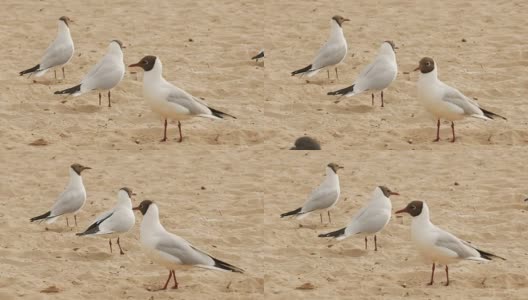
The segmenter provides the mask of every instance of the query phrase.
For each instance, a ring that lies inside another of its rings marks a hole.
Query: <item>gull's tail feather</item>
[[[41,215],[31,218],[30,221],[32,222],[40,220],[43,221],[45,220],[50,216],[51,212],[52,211],[49,211]]]
[[[59,91],[55,91],[54,94],[68,94],[70,95],[75,94],[79,94],[81,89],[81,84],[79,84],[79,85]]]
[[[355,85],[351,85],[351,86],[335,91],[331,92],[328,92],[327,95],[348,95],[350,96],[355,95],[354,90]]]
[[[20,77],[21,76],[28,73],[32,73],[36,71],[40,68],[40,64],[37,64],[37,65],[33,67],[26,70],[24,70],[20,72],[19,73]]]
[[[209,108],[214,116],[215,116],[219,118],[224,118],[226,116],[230,117],[234,119],[238,119],[235,116],[228,114],[212,108],[210,106]]]
[[[324,234],[321,234],[317,236],[319,237],[326,237],[339,238],[345,235],[345,231],[346,227],[335,231]]]
[[[295,215],[299,214],[301,212],[302,208],[301,207],[299,208],[286,213],[280,214],[281,218],[288,216]]]
[[[256,55],[251,58],[253,60],[259,61],[258,60],[259,58],[263,58],[264,56],[264,52],[262,51],[260,52]]]
[[[310,65],[307,66],[298,70],[292,72],[291,75],[292,76],[296,75],[297,74],[302,74],[308,72],[312,67],[311,63]]]
[[[487,260],[492,260],[494,258],[498,258],[503,260],[507,260],[504,258],[491,253],[487,252],[474,248],[477,252],[478,251],[481,257]]]
[[[484,109],[480,108],[482,112],[483,112],[485,116],[491,119],[494,119],[496,117],[503,118],[501,119],[507,120],[506,118],[497,114]]]
[[[244,273],[244,270],[242,269],[225,262],[224,262],[213,257],[211,257],[215,263],[214,267],[222,270],[234,272],[239,273]]]

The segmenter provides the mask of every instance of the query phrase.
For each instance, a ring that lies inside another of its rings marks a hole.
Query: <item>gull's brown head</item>
[[[395,212],[396,214],[403,213],[407,213],[411,215],[413,217],[415,217],[421,214],[422,212],[423,206],[423,202],[421,201],[412,201],[403,209],[399,210]]]
[[[87,169],[91,169],[92,168],[81,165],[77,163],[75,163],[70,166],[78,175],[82,175],[81,174],[82,171]]]
[[[114,42],[118,44],[121,49],[122,49],[126,48],[120,40],[114,39],[116,40],[112,40],[111,42]]]
[[[391,40],[387,40],[383,42],[388,43],[392,48],[394,52],[396,49],[400,49],[394,45],[396,44]]]
[[[73,23],[73,19],[72,21],[69,17],[65,16],[63,16],[58,19],[61,21],[63,21],[69,28],[70,23]]]
[[[336,173],[337,175],[337,171],[340,169],[343,169],[344,167],[339,165],[336,163],[329,163],[327,166],[333,170],[335,174]]]
[[[414,71],[420,70],[421,73],[424,74],[428,73],[434,70],[435,68],[435,63],[433,59],[428,57],[425,57],[420,60],[419,65]]]
[[[157,58],[155,57],[157,56],[148,55],[143,58],[137,63],[129,65],[129,67],[140,67],[145,71],[151,71],[154,66]]]
[[[146,214],[150,205],[154,203],[153,201],[149,200],[143,200],[140,204],[139,206],[133,208],[133,210],[138,210],[144,215]]]
[[[343,22],[350,21],[350,20],[339,15],[335,15],[335,16],[331,18],[335,21],[336,21],[337,24],[341,27]]]
[[[388,187],[384,186],[379,186],[380,190],[382,191],[385,196],[386,197],[390,197],[392,195],[400,195],[399,193],[391,191]]]
[[[126,192],[130,198],[134,195],[136,195],[130,188],[126,187],[123,187],[119,190],[122,190]]]

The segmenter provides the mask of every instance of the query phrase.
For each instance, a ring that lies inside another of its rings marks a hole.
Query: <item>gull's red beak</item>
[[[401,213],[408,212],[406,207],[405,209],[404,207],[404,209],[399,210],[394,213],[398,214]]]

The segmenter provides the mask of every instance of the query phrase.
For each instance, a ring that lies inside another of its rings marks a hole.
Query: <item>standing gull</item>
[[[375,252],[377,249],[377,240],[376,233],[380,232],[389,222],[392,214],[392,205],[389,197],[392,195],[400,195],[397,193],[392,191],[388,188],[384,186],[379,186],[375,188],[367,205],[357,212],[350,223],[346,227],[333,232],[318,235],[321,237],[332,237],[338,240],[342,240],[352,235],[360,234],[364,236],[365,242],[365,251],[367,248],[367,235],[374,235]]]
[[[126,187],[122,187],[118,192],[118,201],[116,206],[112,209],[105,212],[98,216],[94,222],[82,233],[77,233],[78,236],[93,235],[105,235],[109,237],[109,244],[111,254],[112,252],[112,247],[111,238],[117,236],[117,244],[120,250],[120,254],[123,255],[124,253],[121,247],[119,235],[128,232],[135,225],[135,216],[132,207],[131,196],[133,195],[132,190]]]
[[[69,28],[69,24],[74,21],[63,15],[58,22],[58,32],[54,41],[49,45],[40,61],[40,63],[33,67],[20,72],[19,75],[30,74],[34,74],[37,78],[43,75],[51,68],[62,67],[63,78],[65,78],[64,65],[68,63],[72,57],[74,52],[74,47]],[[54,69],[55,79],[57,78],[56,73],[56,69]]]
[[[132,209],[138,210],[142,213],[143,217],[140,228],[140,240],[143,247],[149,257],[155,262],[169,269],[169,276],[162,290],[166,289],[172,276],[174,280],[173,289],[178,289],[178,284],[174,270],[177,268],[186,269],[194,266],[209,269],[241,273],[245,272],[239,268],[217,259],[198,249],[182,238],[165,230],[165,228],[160,224],[158,206],[153,202],[149,200],[143,200],[138,207]]]
[[[56,91],[55,94],[67,94],[75,96],[78,96],[93,90],[99,90],[99,105],[101,105],[101,91],[108,91],[108,107],[111,107],[111,94],[110,90],[119,84],[123,78],[125,73],[125,65],[123,59],[123,54],[122,49],[124,48],[121,41],[117,40],[113,40],[108,47],[107,53],[84,77],[79,84],[73,87],[59,91]]]
[[[328,78],[330,78],[329,71],[331,67],[335,66],[336,78],[338,77],[337,65],[344,61],[347,53],[347,43],[343,33],[342,24],[346,21],[351,21],[336,14],[331,20],[331,29],[330,36],[326,43],[320,49],[317,55],[310,65],[292,72],[291,75],[293,76],[297,74],[306,75],[311,77],[318,73],[322,69],[327,69]]]
[[[479,107],[479,104],[467,97],[456,89],[444,83],[438,79],[438,69],[433,58],[425,57],[420,60],[419,65],[414,71],[420,70],[420,75],[417,83],[418,97],[421,101],[427,111],[433,115],[437,120],[437,136],[434,142],[440,141],[440,119],[442,118],[451,121],[452,135],[452,142],[455,142],[455,136],[454,121],[462,119],[467,116],[488,120],[498,117],[506,120],[506,118],[492,112],[486,110]]]
[[[164,136],[162,142],[167,141],[167,119],[173,119],[178,121],[178,126],[180,137],[178,142],[182,142],[183,138],[181,130],[181,120],[185,120],[195,116],[216,119],[222,119],[225,115],[236,119],[236,117],[209,107],[201,100],[191,95],[168,82],[162,77],[162,65],[161,61],[157,56],[146,56],[137,63],[131,65],[128,67],[140,67],[144,70],[143,83],[143,93],[152,110],[162,116],[164,120]]]
[[[447,280],[445,286],[449,285],[448,264],[463,260],[484,261],[488,261],[494,258],[505,259],[490,253],[480,250],[476,248],[468,242],[461,240],[450,233],[441,229],[430,222],[429,209],[426,203],[422,201],[412,201],[403,209],[395,212],[398,213],[407,213],[412,216],[411,235],[413,241],[422,256],[432,263],[432,270],[431,279],[428,285],[432,285],[434,281],[435,264],[445,265],[446,278]]]
[[[339,95],[349,97],[359,94],[365,91],[372,91],[372,105],[374,105],[374,91],[381,91],[381,107],[384,107],[383,90],[387,88],[397,77],[397,64],[394,50],[397,49],[392,41],[384,41],[379,49],[378,54],[372,63],[368,65],[363,69],[354,83],[350,86],[333,92],[329,92],[328,95]]]
[[[344,168],[335,163],[329,163],[326,168],[326,176],[324,181],[312,192],[310,196],[305,202],[303,206],[289,212],[281,214],[281,218],[288,216],[297,216],[297,219],[302,219],[314,211],[322,211],[326,210],[328,215],[329,221],[331,223],[330,209],[332,209],[336,204],[339,198],[340,192],[339,178],[337,174],[337,170]],[[320,217],[321,223],[323,223],[322,212],[320,212]]]
[[[81,175],[81,171],[92,168],[86,167],[76,163],[71,165],[69,171],[70,179],[66,188],[59,196],[56,200],[50,211],[36,217],[31,218],[30,221],[33,222],[38,220],[47,222],[45,223],[53,223],[59,216],[66,215],[67,226],[69,226],[68,215],[74,215],[75,225],[77,226],[76,214],[81,210],[85,203],[86,199],[86,194]]]

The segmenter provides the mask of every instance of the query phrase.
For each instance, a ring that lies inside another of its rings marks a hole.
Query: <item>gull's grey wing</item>
[[[69,61],[73,54],[74,48],[70,43],[66,43],[61,41],[55,40],[46,50],[44,55],[40,61],[40,66],[39,70],[44,70],[56,66],[62,65]]]
[[[347,52],[347,48],[343,45],[338,43],[326,43],[319,51],[315,59],[313,60],[311,69],[314,70],[320,69],[325,67],[337,64],[342,61],[345,57]]]
[[[323,187],[319,186],[315,191],[314,190],[307,201],[303,205],[301,212],[306,213],[316,210],[321,209],[326,209],[334,204],[338,196],[338,192],[335,188],[331,187]]]
[[[455,257],[463,259],[472,258],[479,258],[480,254],[474,248],[467,245],[455,236],[445,231],[442,230],[438,232],[435,243],[436,248],[437,247],[443,248],[443,251],[450,254]]]
[[[391,62],[387,61],[387,59],[383,57],[377,57],[374,61],[363,69],[358,76],[355,82],[355,89],[362,91],[373,89],[382,89],[386,87],[394,80],[397,70],[393,66]]]
[[[371,233],[377,232],[384,228],[384,227],[389,221],[391,216],[391,212],[386,210],[380,209],[375,209],[367,207],[363,208],[353,217],[351,221],[348,225],[345,231],[346,234]]]
[[[62,215],[68,213],[72,213],[78,210],[83,205],[84,201],[84,195],[81,190],[67,190],[60,194],[60,195],[51,209],[51,214],[49,218]]]
[[[173,85],[167,97],[167,101],[173,104],[178,106],[178,109],[194,115],[211,115],[211,110],[201,101],[196,101],[193,96],[186,92],[174,86]]]
[[[180,264],[187,265],[203,265],[214,266],[214,262],[212,258],[208,255],[201,251],[198,251],[193,247],[187,241],[182,238],[172,234],[168,234],[163,236],[158,242],[155,247],[155,249],[161,252],[166,257]]]
[[[483,115],[482,110],[480,109],[478,104],[466,96],[456,89],[448,85],[444,84],[445,90],[442,100],[448,102],[457,106],[463,110],[465,114],[470,115]]]
[[[81,81],[82,89],[90,90],[97,89],[109,89],[114,87],[121,81],[124,76],[124,65],[121,60],[119,62],[115,60],[116,58],[109,55],[105,55],[89,72]]]

